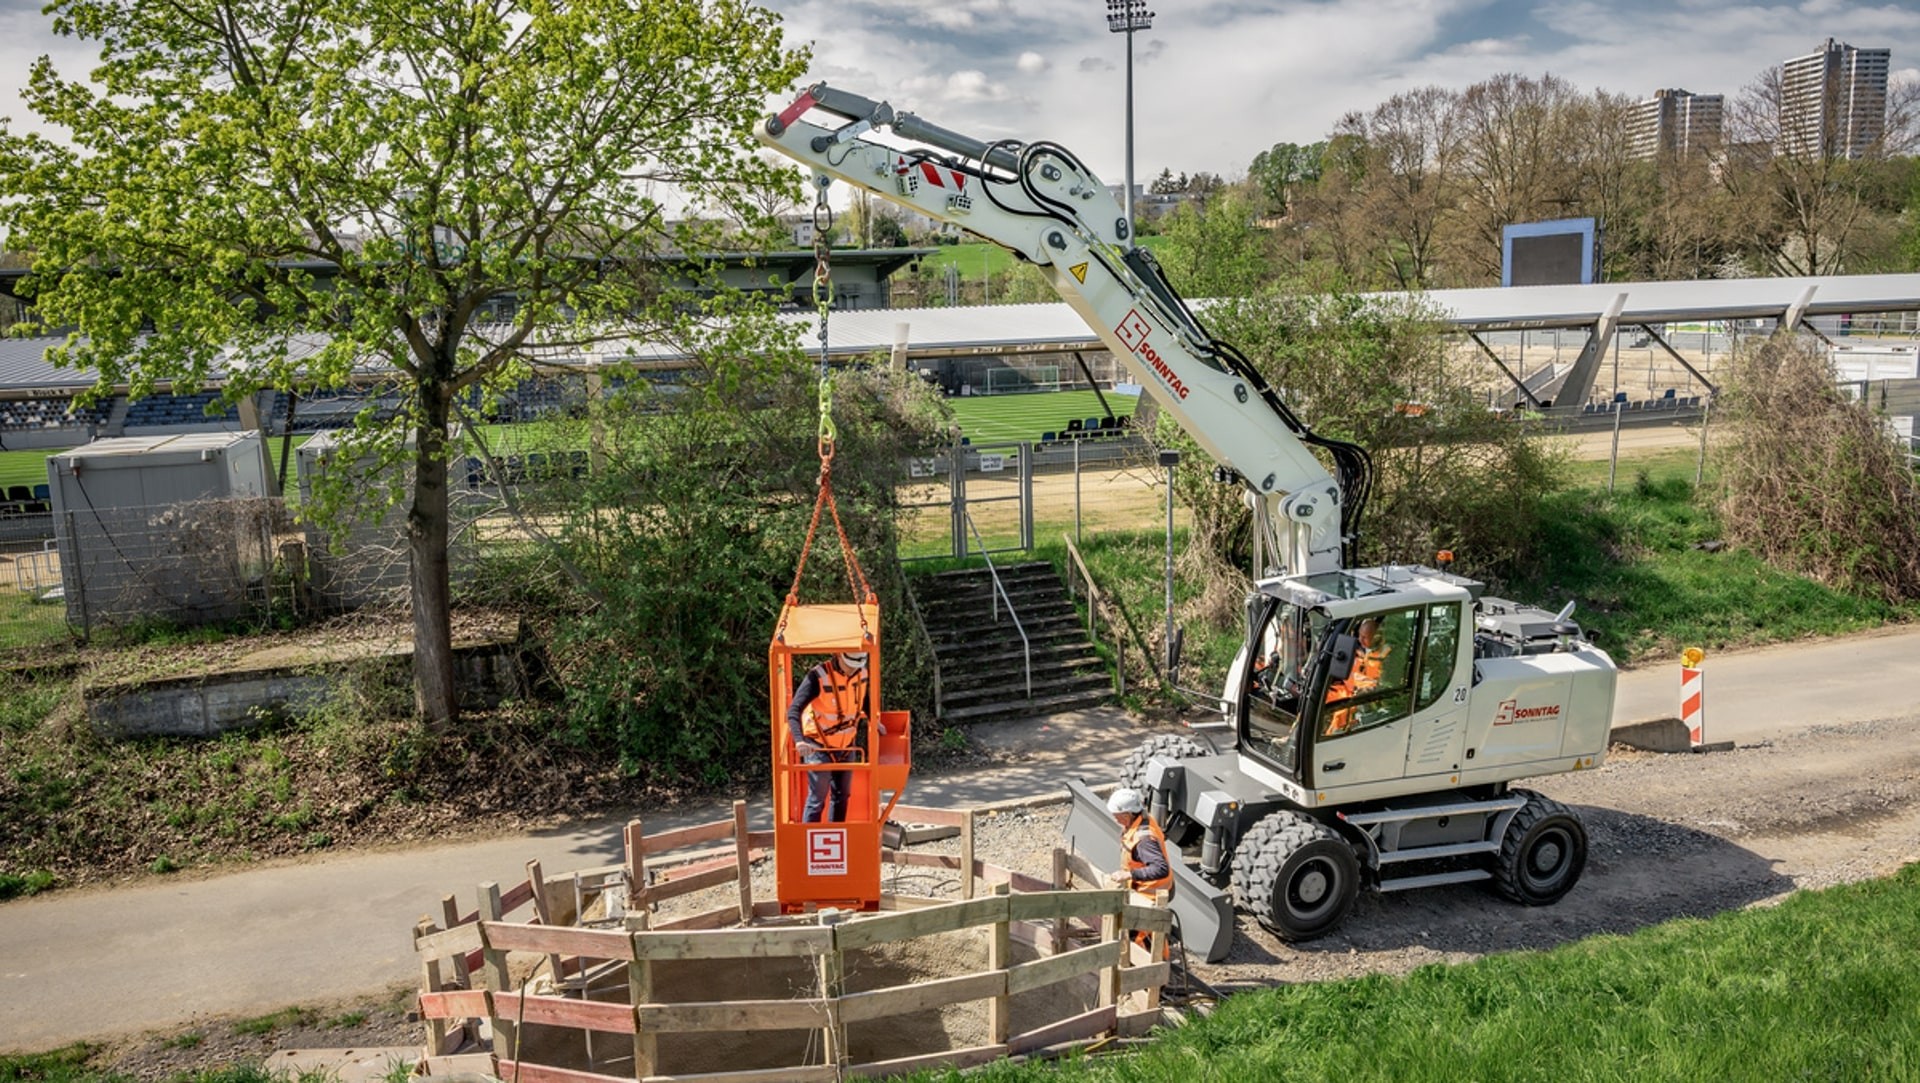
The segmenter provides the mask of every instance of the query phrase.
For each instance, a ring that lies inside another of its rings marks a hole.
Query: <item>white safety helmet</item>
[[[838,660],[843,669],[849,672],[857,672],[866,668],[868,661],[868,655],[864,652],[841,652],[838,656]]]
[[[1144,810],[1144,802],[1142,794],[1138,791],[1130,788],[1120,788],[1111,795],[1107,802],[1108,811],[1112,814],[1141,814]]]

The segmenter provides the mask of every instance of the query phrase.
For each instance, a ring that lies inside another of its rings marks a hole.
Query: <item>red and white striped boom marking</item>
[[[1681,672],[1680,717],[1689,730],[1691,747],[1698,748],[1704,744],[1704,678],[1700,668],[1683,666]]]

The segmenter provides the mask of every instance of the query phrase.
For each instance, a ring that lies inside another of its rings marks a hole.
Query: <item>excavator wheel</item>
[[[1125,760],[1122,773],[1122,785],[1145,792],[1147,766],[1152,759],[1183,760],[1215,754],[1214,750],[1200,740],[1181,734],[1163,734],[1152,737],[1135,748]],[[1188,846],[1198,842],[1204,830],[1182,815],[1174,814],[1167,817],[1172,822],[1161,824],[1170,842],[1176,846]]]
[[[1584,868],[1587,852],[1587,835],[1580,821],[1562,804],[1530,791],[1516,789],[1511,792],[1527,796],[1527,803],[1515,813],[1506,830],[1498,856],[1494,860],[1491,888],[1504,898],[1530,907],[1554,904],[1575,886]]]
[[[1330,827],[1296,812],[1280,811],[1258,820],[1240,841],[1232,862],[1232,887],[1236,904],[1256,917],[1285,941],[1306,941],[1325,935],[1343,922],[1356,899],[1361,880],[1359,862],[1351,844]]]

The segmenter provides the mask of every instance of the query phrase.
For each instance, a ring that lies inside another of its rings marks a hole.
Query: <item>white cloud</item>
[[[1016,63],[1017,69],[1024,74],[1038,74],[1047,70],[1051,66],[1049,61],[1039,53],[1031,51],[1021,53]]]

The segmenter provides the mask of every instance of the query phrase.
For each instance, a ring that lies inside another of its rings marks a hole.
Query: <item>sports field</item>
[[[952,398],[948,400],[963,434],[975,444],[1022,441],[1039,442],[1047,432],[1060,433],[1066,431],[1070,420],[1104,417],[1099,395],[1092,391],[1065,391]],[[1107,406],[1116,417],[1132,417],[1140,401],[1138,396],[1118,394],[1103,392]]]

